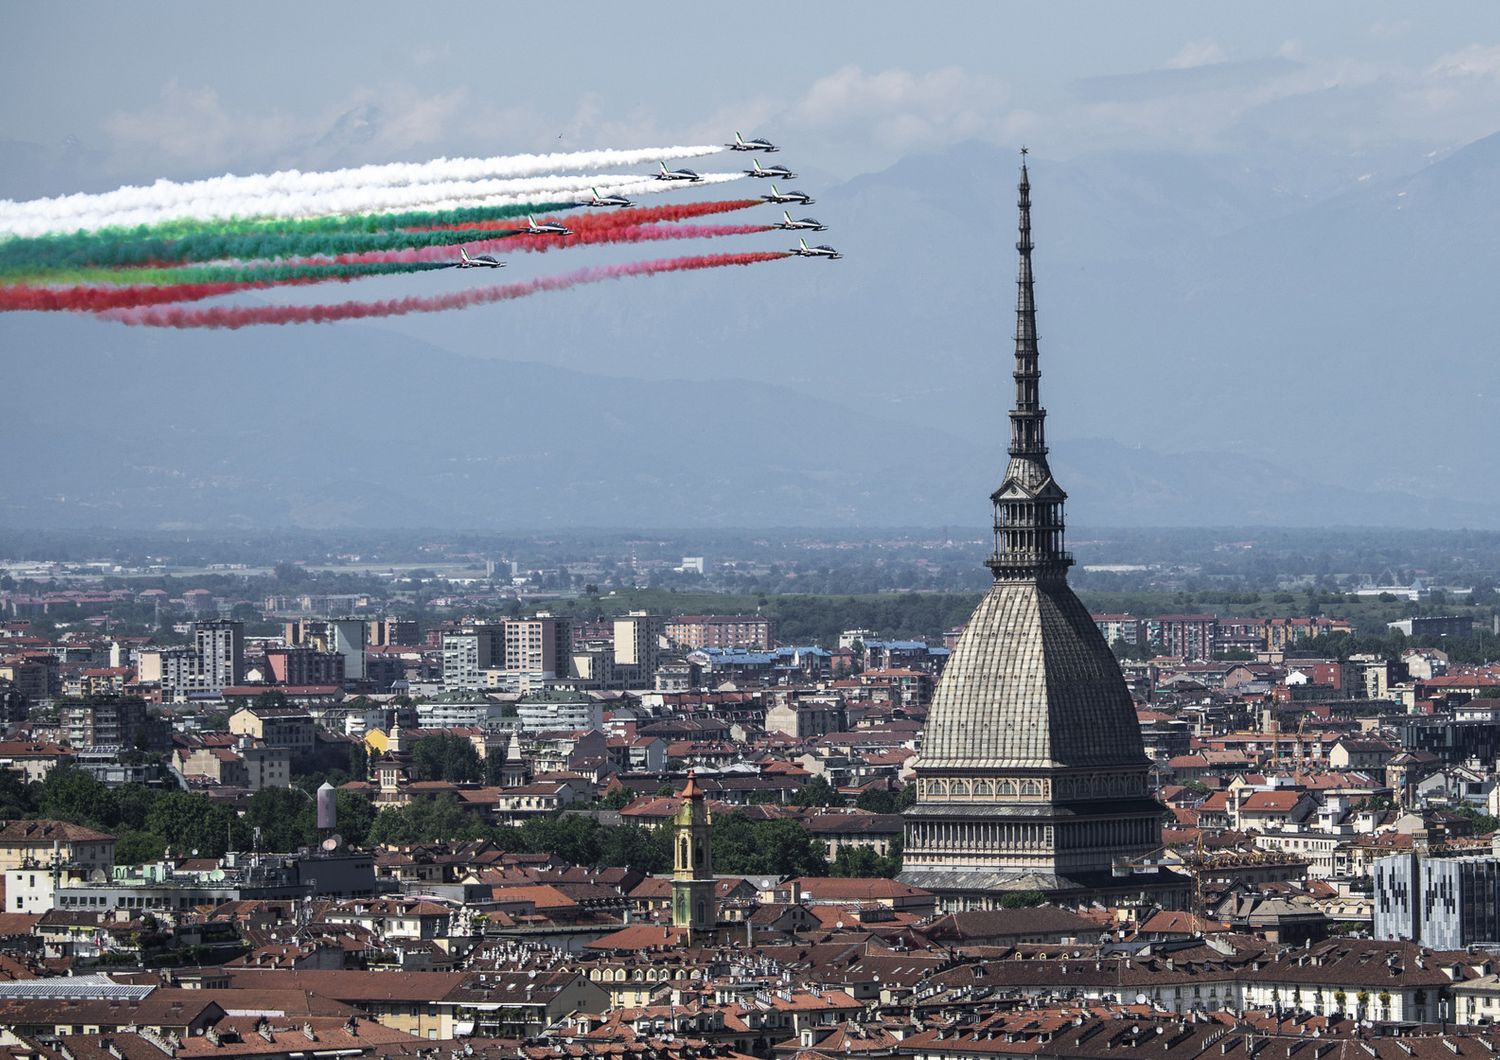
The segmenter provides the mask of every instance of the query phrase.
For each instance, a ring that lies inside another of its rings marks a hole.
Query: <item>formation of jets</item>
[[[777,223],[774,227],[784,230],[797,230],[820,231],[826,230],[826,226],[814,218],[806,217],[794,220],[787,211],[783,211],[783,222]]]
[[[505,267],[505,263],[487,255],[482,255],[471,258],[467,253],[465,249],[460,247],[461,260],[457,264],[457,268],[498,268]]]
[[[527,214],[528,227],[525,234],[552,234],[564,236],[571,234],[571,230],[560,223],[550,221],[539,224],[532,215]]]
[[[739,132],[735,132],[735,142],[727,145],[730,149],[738,151],[761,151],[769,153],[779,151],[777,147],[767,140],[759,138],[754,138],[750,140],[744,140]]]
[[[770,193],[759,196],[761,200],[774,205],[810,205],[815,201],[807,194],[799,191],[781,192],[773,180],[793,180],[798,176],[783,165],[762,166],[758,159],[752,159],[752,168],[743,171],[746,175],[758,178],[771,178]],[[813,217],[793,218],[788,210],[783,210],[781,221],[770,227],[787,231],[826,231],[826,226]],[[598,188],[590,188],[591,197],[577,200],[576,205],[587,207],[630,207],[635,203],[620,194],[600,195]],[[787,252],[793,256],[837,260],[843,255],[829,245],[809,246],[804,238],[799,238],[798,245]],[[775,153],[780,148],[763,138],[746,139],[737,131],[733,143],[725,145],[732,151]],[[572,231],[558,221],[539,222],[528,213],[525,234],[568,236]],[[668,169],[664,161],[659,161],[659,171],[655,176],[656,180],[700,183],[704,179],[696,171],[684,168]],[[460,247],[460,261],[454,264],[459,268],[500,268],[507,264],[489,255],[470,256]]]

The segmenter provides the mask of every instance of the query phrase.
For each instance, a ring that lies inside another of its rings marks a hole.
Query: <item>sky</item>
[[[848,178],[911,152],[933,150],[967,139],[1031,144],[1042,158],[1133,146],[1211,151],[1238,146],[1250,131],[1384,157],[1438,149],[1492,132],[1500,96],[1500,7],[1487,3],[1263,3],[911,3],[864,0],[652,11],[590,1],[560,7],[456,2],[421,9],[393,3],[8,3],[0,59],[0,142],[83,147],[91,164],[52,193],[273,166],[309,168],[362,161],[678,142],[767,129],[803,145],[802,164],[830,177]],[[35,191],[7,171],[0,196]]]
[[[1202,451],[1196,468],[1265,457],[1265,489],[1307,472],[1300,525],[1349,520],[1320,507],[1321,487],[1353,480],[1396,497],[1500,495],[1500,473],[1489,459],[1500,313],[1486,286],[1500,242],[1500,145],[1481,142],[1500,131],[1500,6],[1489,1],[1414,5],[1373,0],[926,3],[873,0],[683,6],[666,12],[608,4],[314,2],[4,4],[0,24],[0,200],[103,191],[124,184],[395,161],[723,141],[737,131],[783,144],[774,160],[794,167],[845,259],[605,285],[482,308],[318,328],[154,334],[100,322],[0,318],[0,349],[52,365],[52,349],[70,342],[105,357],[308,354],[370,334],[469,358],[544,365],[564,373],[538,389],[558,389],[576,371],[606,390],[609,381],[751,383],[841,406],[831,410],[998,446],[1005,434],[989,379],[1009,329],[1016,149],[1032,149],[1045,366],[1054,442],[1087,438],[1168,454]],[[331,297],[322,285],[284,291],[286,303],[438,293],[491,279],[447,272],[366,280]],[[504,278],[640,256],[631,245],[516,257]],[[1196,471],[1153,493],[1142,484],[1120,494],[1119,508],[1164,507],[1214,486]],[[249,414],[229,462],[249,467],[263,443]],[[1118,453],[1088,469],[1100,483],[1128,477],[1133,465]],[[1391,386],[1420,345],[1428,377],[1419,388]],[[952,442],[890,435],[891,448],[953,452]],[[1337,441],[1309,463],[1302,437],[1310,423]],[[785,249],[784,232],[738,237],[734,249]],[[1490,515],[1450,506],[1434,523],[1470,526]],[[134,452],[119,459],[177,476],[182,466]],[[812,444],[796,455],[814,482],[827,453]],[[674,253],[714,252],[726,243],[674,243]],[[691,163],[707,171],[738,168],[728,155]],[[17,470],[12,497],[39,486]],[[1231,416],[1216,411],[1224,393],[1238,395]],[[1464,393],[1462,416],[1444,395]]]

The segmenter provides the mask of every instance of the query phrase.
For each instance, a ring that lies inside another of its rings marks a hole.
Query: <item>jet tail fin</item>
[[[789,211],[784,211],[784,219],[789,226],[792,222],[792,220],[789,215]]]

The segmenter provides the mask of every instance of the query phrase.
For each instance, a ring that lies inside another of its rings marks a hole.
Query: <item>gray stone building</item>
[[[1066,582],[1072,559],[1064,546],[1064,493],[1048,466],[1040,399],[1028,173],[1023,161],[1019,191],[1019,265],[1009,463],[1001,485],[993,494],[995,550],[987,562],[995,580],[966,625],[936,690],[916,767],[918,800],[906,817],[904,882],[936,892],[947,909],[993,907],[1007,891],[1036,890],[1059,897],[1109,895],[1114,901],[1140,897],[1175,904],[1185,897],[1188,881],[1174,874],[1132,864],[1160,845],[1161,806],[1148,796],[1148,762],[1130,692],[1097,625]]]

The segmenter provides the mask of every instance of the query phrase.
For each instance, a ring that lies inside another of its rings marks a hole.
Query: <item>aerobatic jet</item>
[[[564,236],[571,234],[571,230],[560,223],[551,221],[539,224],[532,215],[527,214],[528,223],[527,234],[552,234]]]
[[[630,207],[634,203],[629,199],[619,195],[602,196],[598,193],[597,188],[591,188],[592,198],[579,201],[580,205],[591,207]]]
[[[739,132],[735,132],[735,143],[726,145],[732,150],[739,151],[753,151],[775,152],[780,149],[770,142],[762,138],[753,138],[749,140],[744,140]]]
[[[777,223],[774,227],[784,230],[797,230],[820,231],[826,230],[826,226],[814,218],[806,217],[794,220],[790,216],[788,211],[783,212],[784,222]]]
[[[743,171],[749,176],[761,178],[770,178],[793,179],[798,175],[779,165],[768,167],[762,167],[757,160],[753,160],[752,169]]]
[[[487,255],[482,255],[472,258],[468,256],[465,249],[460,247],[461,260],[456,267],[461,268],[496,268],[505,267],[506,263]]]
[[[821,257],[836,261],[843,256],[831,246],[821,245],[810,247],[806,244],[805,239],[799,239],[799,247],[790,249],[789,253],[799,256],[808,257]]]
[[[781,204],[794,203],[802,205],[812,205],[815,201],[805,193],[796,191],[789,193],[780,193],[774,183],[771,183],[771,194],[764,194],[759,197],[768,203]]]
[[[660,172],[655,176],[656,180],[702,182],[702,177],[693,170],[687,169],[668,170],[663,161],[659,162]]]

